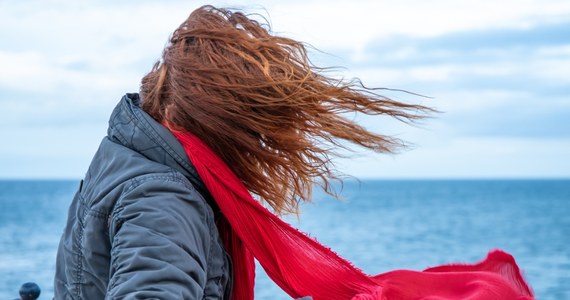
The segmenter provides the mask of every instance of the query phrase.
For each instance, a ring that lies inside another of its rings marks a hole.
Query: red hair
[[[306,48],[301,42],[271,34],[269,26],[249,18],[245,14],[204,5],[195,11],[176,29],[164,50],[162,58],[142,80],[141,93],[143,109],[157,120],[188,131],[200,138],[226,163],[251,192],[257,195],[278,213],[297,212],[299,200],[309,200],[313,184],[317,183],[330,193],[330,180],[338,178],[331,161],[337,147],[346,148],[346,141],[379,152],[393,152],[403,145],[398,139],[369,131],[341,114],[348,112],[357,112],[372,115],[385,115],[408,121],[423,117],[431,109],[425,106],[402,103],[380,95],[373,89],[364,87],[359,80],[345,81],[326,76],[325,69],[314,66],[308,58]]]

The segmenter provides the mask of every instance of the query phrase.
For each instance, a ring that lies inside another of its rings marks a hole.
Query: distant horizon
[[[426,177],[422,178],[418,177],[376,177],[377,178],[369,177],[356,177],[352,177],[344,178],[343,181],[415,181],[542,181],[540,180],[549,181],[565,181],[570,180],[570,177],[490,177],[486,178],[482,177],[459,177],[455,178],[435,177],[430,178]],[[56,178],[58,177],[50,178],[28,177],[0,177],[0,181],[79,181],[84,179],[82,178]]]

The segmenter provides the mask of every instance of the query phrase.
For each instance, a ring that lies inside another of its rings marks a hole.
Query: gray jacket
[[[108,136],[104,138],[69,208],[67,224],[58,248],[55,279],[55,299],[229,299],[232,277],[229,257],[224,250],[215,225],[215,217],[218,209],[200,180],[180,143],[168,131],[139,108],[139,98],[137,94],[126,94],[113,112],[109,122]]]

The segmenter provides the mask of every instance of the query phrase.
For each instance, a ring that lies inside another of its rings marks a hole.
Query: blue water
[[[475,262],[482,259],[490,249],[499,248],[513,254],[539,299],[570,299],[570,180],[500,180],[496,181],[376,181],[346,182],[342,191],[343,201],[334,201],[316,191],[314,203],[304,206],[299,222],[294,218],[287,218],[293,225],[310,234],[368,273],[373,274],[401,268],[420,270],[430,266],[452,262]],[[67,213],[67,207],[78,184],[76,181],[0,181],[0,299],[16,299],[19,286],[26,281],[36,281],[42,288],[42,299],[51,299],[53,292],[52,285],[56,251]],[[290,299],[258,269],[256,299]]]

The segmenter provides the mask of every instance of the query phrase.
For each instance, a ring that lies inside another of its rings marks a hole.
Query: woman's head
[[[372,115],[386,115],[405,120],[418,118],[430,108],[397,102],[382,96],[354,81],[348,82],[325,76],[324,69],[312,65],[308,58],[305,46],[300,42],[288,38],[272,35],[268,26],[251,19],[243,13],[205,6],[194,11],[173,34],[163,53],[163,57],[142,80],[141,92],[143,109],[157,120],[188,131],[199,137],[226,162],[251,192],[257,195],[279,213],[296,212],[299,200],[308,200],[313,183],[320,184],[326,191],[330,191],[329,181],[337,177],[330,159],[335,155],[334,148],[345,146],[347,141],[378,152],[392,152],[402,145],[399,140],[369,131],[341,115],[345,112],[359,112]]]

